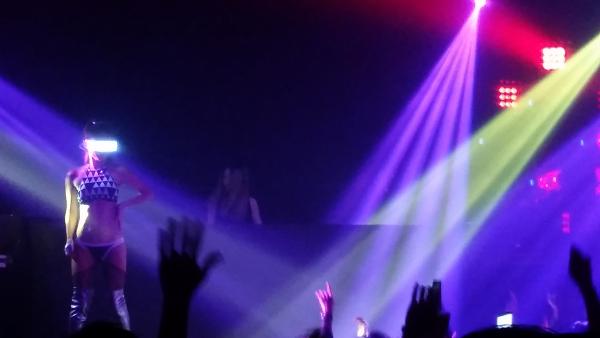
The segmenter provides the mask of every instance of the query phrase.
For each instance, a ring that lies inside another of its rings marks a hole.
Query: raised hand
[[[356,336],[359,337],[363,338],[365,337],[369,337],[369,331],[368,324],[365,319],[361,317],[357,317],[355,320],[357,325],[357,331]]]
[[[413,290],[411,301],[407,312],[403,334],[403,338],[443,338],[448,336],[450,315],[442,310],[441,293],[441,282],[434,282],[433,286],[429,287],[416,284]]]
[[[332,289],[329,283],[327,281],[324,289],[318,289],[315,294],[320,306],[322,322],[321,333],[321,337],[332,337],[332,329],[333,311],[334,301]]]
[[[321,311],[321,317],[324,318],[328,317],[332,317],[333,313],[333,293],[330,285],[327,281],[324,289],[320,289],[315,292],[316,297],[319,303]]]
[[[579,286],[587,286],[592,284],[592,275],[591,270],[590,259],[583,254],[578,248],[572,246],[570,253],[569,268],[569,272],[571,277],[575,282]]]
[[[196,257],[201,245],[203,237],[203,224],[185,219],[179,222],[169,218],[167,230],[160,230],[160,254],[159,275],[164,298],[159,333],[159,338],[187,338],[187,325],[189,308],[193,294],[199,285],[203,283],[211,270],[224,259],[220,252],[212,252],[208,254],[201,265],[197,263]]]
[[[179,221],[169,218],[167,230],[160,230],[160,251],[161,255],[159,269],[161,285],[165,298],[172,298],[182,301],[189,300],[198,286],[203,283],[211,270],[219,263],[224,260],[220,252],[212,252],[207,255],[201,264],[197,263],[197,254],[200,249],[203,238],[203,234],[204,228],[203,224],[186,219]]]
[[[590,259],[584,255],[579,249],[572,247],[570,252],[569,271],[570,275],[577,285],[580,291],[584,301],[588,318],[589,326],[589,330],[595,333],[600,333],[600,302],[592,280],[592,273]]]

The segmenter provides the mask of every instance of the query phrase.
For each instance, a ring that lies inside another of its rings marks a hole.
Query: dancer
[[[123,328],[130,330],[129,316],[124,293],[126,270],[126,248],[122,230],[121,215],[126,208],[143,202],[151,196],[150,190],[136,177],[115,161],[113,154],[119,147],[114,134],[107,124],[99,122],[90,122],[85,127],[82,148],[85,152],[85,164],[68,172],[65,180],[66,198],[66,212],[65,216],[66,232],[65,254],[71,257],[73,288],[70,310],[70,331],[78,330],[85,326],[93,294],[92,269],[96,266],[103,266],[115,307]],[[137,191],[137,195],[124,201],[119,201],[119,187],[127,185]]]
[[[207,222],[210,225],[217,223],[232,224],[248,223],[257,224],[262,224],[262,221],[258,204],[255,198],[250,195],[250,189],[249,176],[246,169],[238,168],[226,168],[220,178],[216,188],[211,198],[208,209]]]

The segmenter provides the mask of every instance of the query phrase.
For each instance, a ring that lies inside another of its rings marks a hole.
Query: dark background
[[[220,170],[227,164],[245,163],[251,170],[254,191],[267,222],[320,222],[386,130],[396,113],[411,97],[471,10],[468,1],[445,1],[447,16],[461,19],[435,28],[431,22],[421,22],[407,15],[384,19],[351,8],[361,1],[148,1],[60,2],[45,3],[29,2],[0,7],[0,76],[81,125],[91,118],[111,121],[119,127],[128,155],[183,189],[205,197],[214,187]],[[508,8],[549,36],[570,41],[575,49],[597,34],[600,28],[600,5],[594,0],[502,0],[493,5]],[[542,76],[537,66],[480,43],[477,70],[474,127],[480,126],[496,113],[492,94],[499,79],[513,78],[530,84]],[[590,89],[543,151],[549,151],[596,115],[594,89]],[[6,210],[13,208],[12,201],[4,201]],[[409,2],[398,0],[399,7]]]
[[[201,1],[189,2],[178,1],[28,2],[0,6],[0,76],[82,126],[90,117],[110,121],[118,126],[129,156],[183,190],[205,197],[214,187],[220,170],[230,163],[244,163],[251,169],[254,191],[268,223],[317,224],[329,210],[401,108],[408,102],[470,12],[468,0],[422,2],[439,13],[440,26],[431,21],[422,22],[411,15],[383,18],[351,8],[362,1],[285,1]],[[63,235],[58,217],[50,221],[30,221],[13,237],[26,239],[14,254],[24,256],[20,268],[11,282],[26,293],[2,293],[3,304],[26,304],[35,300],[35,308],[10,312],[14,331],[23,330],[21,324],[32,323],[23,336],[38,336],[50,326],[58,330],[45,336],[61,336],[69,294],[67,266],[61,251]],[[600,6],[597,0],[496,0],[494,5],[507,8],[549,36],[569,41],[574,49],[579,47],[600,32]],[[495,116],[494,91],[499,79],[514,79],[530,85],[543,76],[538,65],[511,56],[509,52],[490,47],[482,33],[479,44],[474,115],[474,129]],[[336,229],[326,228],[327,236],[317,227],[283,228],[278,237],[260,232],[248,236],[247,243],[259,242],[273,254],[306,259],[298,264],[307,266],[338,240]],[[130,288],[128,295],[134,324],[146,323],[144,337],[154,335],[159,302],[147,295],[159,295],[155,275],[132,263],[129,284],[152,283],[145,288]],[[538,161],[598,115],[595,93],[600,86],[598,76],[538,154]],[[214,305],[198,323],[214,323],[210,330],[216,337],[223,327],[243,317]],[[0,213],[14,212],[25,193],[13,191],[0,199]],[[480,20],[484,23],[494,6],[485,9]],[[303,245],[290,245],[288,237]],[[313,238],[326,237],[315,245]],[[399,6],[410,2],[398,0]],[[370,231],[359,226],[356,231]]]

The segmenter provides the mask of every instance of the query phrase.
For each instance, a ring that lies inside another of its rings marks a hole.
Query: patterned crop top
[[[96,169],[86,168],[77,187],[78,193],[78,202],[83,205],[89,205],[94,201],[101,200],[113,202],[117,202],[119,193],[118,187],[112,175],[105,169]]]

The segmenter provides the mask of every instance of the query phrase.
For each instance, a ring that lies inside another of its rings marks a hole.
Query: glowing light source
[[[564,234],[570,234],[571,232],[571,214],[568,212],[566,211],[561,214],[561,229]]]
[[[118,142],[115,140],[103,140],[85,139],[85,145],[86,149],[91,152],[106,153],[110,153],[118,151]]]
[[[427,206],[416,199],[405,204],[413,211],[411,219],[396,217],[376,219],[372,217],[384,202],[415,182],[427,170],[443,160],[458,146],[468,139],[471,120],[476,54],[478,22],[478,11],[474,11],[407,106],[400,112],[398,117],[384,138],[365,164],[330,215],[330,221],[336,224],[360,224],[419,225],[409,234],[403,233],[407,227],[398,226],[388,235],[376,234],[351,251],[344,260],[356,267],[356,255],[370,261],[378,261],[380,257],[389,257],[390,266],[401,269],[402,273],[392,272],[377,282],[380,293],[373,299],[362,298],[370,305],[365,317],[376,319],[400,330],[398,319],[387,316],[387,308],[392,306],[391,298],[397,300],[396,292],[407,287],[416,280],[429,280],[441,275],[435,273],[436,264],[420,269],[428,253],[407,261],[403,259],[411,252],[424,252],[413,246],[422,243],[421,239],[432,242],[437,233],[441,233],[446,224],[457,221],[443,216],[451,214],[452,210],[462,210],[467,197],[468,187],[467,180],[468,172],[450,162],[445,165],[439,181],[443,186],[433,192],[423,185],[423,196],[429,196]],[[364,286],[359,274],[355,274],[355,282]],[[450,303],[455,299],[450,291],[445,301]],[[437,254],[443,257],[444,253],[440,250]],[[488,141],[481,137],[481,143]],[[407,297],[402,292],[399,297]]]
[[[474,1],[475,3],[475,7],[476,9],[480,9],[486,5],[486,0],[476,0]]]
[[[564,67],[566,60],[566,52],[565,48],[561,47],[546,47],[542,49],[542,65],[545,70],[556,70]]]
[[[538,188],[547,192],[555,191],[560,190],[560,183],[559,178],[561,171],[559,170],[552,170],[538,177],[537,182]]]
[[[461,229],[462,234],[460,238],[453,238],[452,250],[444,252],[443,264],[438,269],[439,274],[451,266],[488,218],[506,192],[576,99],[600,66],[598,51],[600,47],[600,35],[597,36],[581,49],[566,63],[563,71],[550,74],[523,95],[524,103],[533,100],[539,108],[535,114],[520,113],[530,108],[525,106],[514,107],[516,114],[500,114],[473,135],[469,141],[460,146],[445,160],[440,162],[413,184],[400,191],[379,209],[372,217],[370,223],[379,224],[414,224],[415,206],[422,205],[425,211],[432,195],[427,193],[442,190],[446,182],[446,168],[451,164],[456,172],[467,172],[469,176],[468,198],[466,204],[459,209],[449,208],[443,219],[445,226],[442,232],[434,234],[437,241],[422,249],[421,255],[433,255],[446,236],[450,236],[466,216],[470,220]],[[476,146],[478,138],[485,138],[486,147]],[[418,257],[413,260],[412,264],[417,265],[427,260]],[[560,184],[556,174],[556,183],[551,176],[550,186]]]
[[[470,123],[474,80],[478,17],[474,13],[469,17],[457,35],[405,109],[401,111],[396,121],[371,157],[365,163],[359,174],[330,215],[331,222],[337,224],[361,224],[370,223],[370,217],[390,195],[410,184],[424,172],[428,166],[444,158],[454,147],[467,139]],[[452,175],[459,175],[457,171]],[[454,182],[461,181],[455,178]]]
[[[517,106],[517,102],[519,98],[520,93],[520,89],[515,85],[515,82],[502,81],[497,89],[496,95],[497,97],[497,103],[498,107],[503,108],[511,108]]]
[[[498,316],[496,321],[497,327],[501,328],[505,328],[510,327],[513,325],[513,315],[512,313],[508,313],[506,314],[505,314]]]

